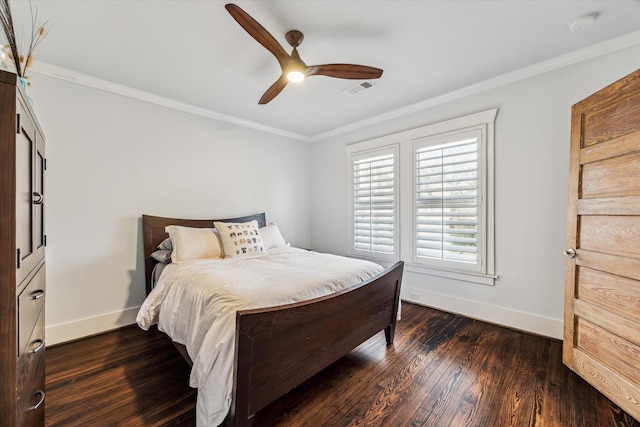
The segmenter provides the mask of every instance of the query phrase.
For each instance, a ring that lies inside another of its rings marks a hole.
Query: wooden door
[[[571,151],[570,158],[570,183],[565,291],[565,307],[563,360],[565,364],[633,417],[640,420],[640,69],[576,104],[572,109]]]

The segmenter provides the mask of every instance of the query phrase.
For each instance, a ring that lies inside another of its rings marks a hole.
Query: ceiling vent
[[[342,92],[343,92],[350,95],[355,95],[359,93],[368,89],[370,89],[375,86],[372,82],[368,81],[364,81],[360,83],[347,88],[342,90]]]

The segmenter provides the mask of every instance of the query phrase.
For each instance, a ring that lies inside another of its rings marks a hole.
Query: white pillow
[[[258,228],[258,222],[255,220],[243,223],[236,223],[214,222],[215,227],[220,234],[223,244],[225,257],[233,257],[248,254],[254,254],[262,252],[265,250]]]
[[[222,258],[223,254],[219,236],[217,232],[210,228],[195,228],[171,225],[164,228],[171,238],[173,248],[171,259],[173,263],[178,263],[181,261],[191,259],[216,258]]]
[[[286,242],[281,233],[277,225],[273,223],[266,226],[259,229],[259,232],[263,242],[265,249],[268,249],[276,247],[286,246]]]

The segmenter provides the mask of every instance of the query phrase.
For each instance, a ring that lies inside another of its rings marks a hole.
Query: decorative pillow
[[[208,228],[195,228],[171,225],[164,228],[168,232],[172,242],[173,248],[171,259],[173,263],[178,263],[181,261],[191,259],[216,258],[222,258],[223,254],[218,234],[215,230]]]
[[[160,263],[162,263],[166,264],[171,263],[171,259],[172,251],[170,250],[165,249],[161,249],[154,251],[150,256]]]
[[[161,249],[170,250],[170,252],[173,248],[172,242],[170,237],[166,237],[157,247],[157,249]]]
[[[281,233],[277,225],[273,223],[266,226],[259,229],[259,233],[262,239],[265,250],[266,249],[274,248],[275,247],[286,246],[286,242]]]
[[[255,220],[243,223],[236,223],[214,222],[215,227],[220,234],[224,249],[224,253],[226,257],[231,257],[249,254],[264,252],[265,249],[258,229],[258,222]]]

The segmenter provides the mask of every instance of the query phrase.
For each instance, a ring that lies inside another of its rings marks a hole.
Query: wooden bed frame
[[[228,426],[250,426],[255,413],[331,364],[380,331],[384,330],[387,346],[393,343],[404,263],[400,261],[372,279],[352,286],[340,292],[301,302],[262,309],[242,310],[237,312],[236,319],[235,366],[231,408],[226,420]],[[151,288],[151,272],[156,262],[150,256],[160,242],[169,236],[163,229],[169,224],[212,229],[214,220],[199,220],[167,218],[142,215],[147,294]],[[261,227],[266,225],[265,213],[215,221],[238,222],[257,220]],[[184,346],[174,343],[184,358],[192,365]]]

